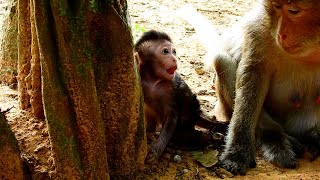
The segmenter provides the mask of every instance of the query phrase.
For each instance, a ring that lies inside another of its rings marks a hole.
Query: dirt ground
[[[240,20],[242,15],[254,6],[254,0],[180,0],[161,0],[156,1],[134,0],[128,0],[128,6],[131,18],[134,39],[141,35],[141,29],[154,29],[167,32],[172,38],[176,46],[179,59],[179,66],[178,70],[191,88],[198,96],[203,110],[208,116],[212,116],[212,110],[215,100],[215,93],[212,87],[212,82],[213,73],[204,71],[203,66],[202,59],[206,52],[199,42],[192,26],[176,16],[175,10],[186,4],[191,4],[200,12],[210,19],[218,31],[222,31]],[[246,176],[233,176],[216,167],[206,168],[195,161],[191,154],[193,152],[176,149],[171,145],[163,155],[158,166],[152,167],[146,166],[144,171],[136,179],[207,179],[228,178],[232,177],[236,179],[320,179],[320,158],[312,162],[309,161],[307,155],[299,160],[297,169],[285,169],[279,168],[263,160],[258,155],[257,160],[257,167],[249,171]],[[3,111],[10,109],[6,114],[7,119],[19,142],[23,157],[28,161],[36,179],[48,179],[48,173],[52,167],[52,159],[50,155],[50,145],[48,131],[47,127],[44,121],[39,120],[32,118],[28,112],[19,109],[18,98],[18,92],[3,85],[0,88],[0,109]],[[5,0],[0,0],[0,26],[5,4]],[[174,158],[177,154],[181,157],[181,161],[176,162]],[[212,150],[211,146],[202,151]]]

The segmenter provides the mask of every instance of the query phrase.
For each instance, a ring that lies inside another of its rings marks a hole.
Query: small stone
[[[175,155],[173,159],[175,161],[173,162],[177,162],[180,163],[182,160],[181,156],[179,155]]]
[[[182,173],[183,172],[185,174],[189,172],[189,170],[187,169],[183,169]]]
[[[196,69],[195,70],[198,75],[202,75],[206,72],[201,68],[198,68]]]

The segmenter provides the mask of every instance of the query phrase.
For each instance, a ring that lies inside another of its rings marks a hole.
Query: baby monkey
[[[142,35],[135,45],[135,58],[137,62],[142,84],[144,96],[144,107],[145,117],[147,124],[147,128],[148,140],[154,139],[154,135],[157,127],[160,123],[163,127],[158,138],[149,152],[145,162],[151,164],[155,164],[163,152],[169,141],[172,139],[177,142],[189,146],[198,147],[208,145],[213,137],[208,133],[195,130],[196,123],[207,128],[213,128],[218,131],[225,131],[227,124],[208,120],[200,116],[201,112],[199,102],[186,83],[176,71],[177,65],[176,49],[172,43],[171,39],[166,33],[150,30]]]

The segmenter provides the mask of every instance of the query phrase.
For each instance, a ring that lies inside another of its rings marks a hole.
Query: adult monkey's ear
[[[138,66],[139,71],[141,67],[141,66],[143,63],[143,62],[138,52],[135,52],[134,55],[135,60]]]

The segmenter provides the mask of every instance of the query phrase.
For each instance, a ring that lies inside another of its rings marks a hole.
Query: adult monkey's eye
[[[277,10],[281,9],[281,6],[278,4],[274,2],[272,4],[275,10],[276,9]]]
[[[176,55],[176,49],[173,49],[173,54]]]
[[[288,12],[293,15],[297,15],[301,12],[300,11],[298,8],[292,7],[288,9]]]

